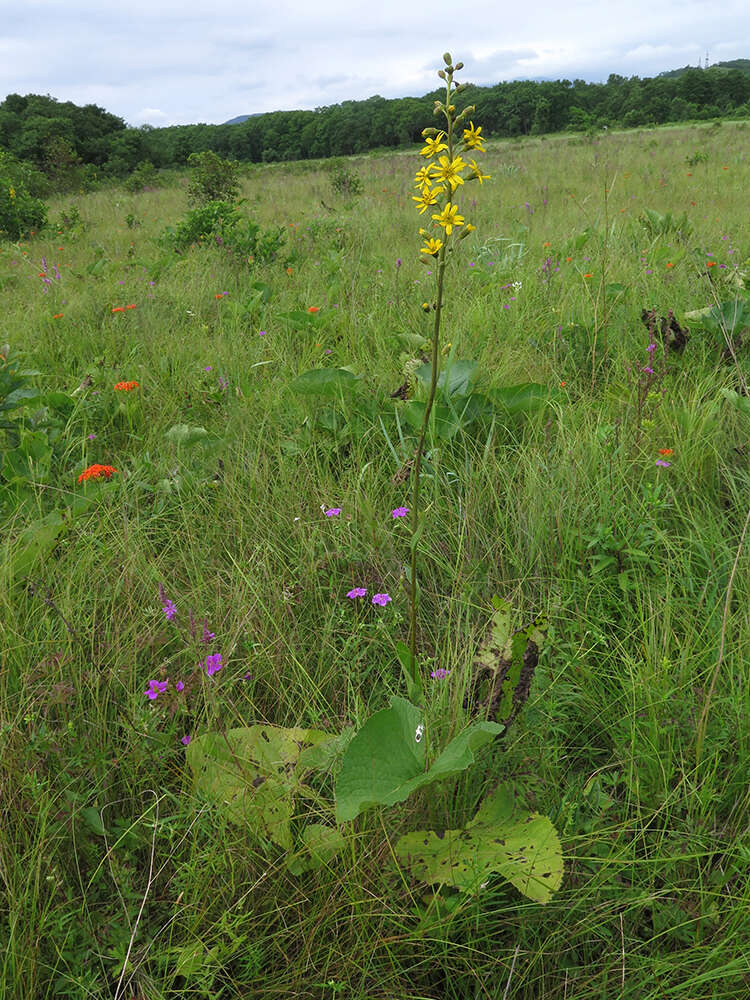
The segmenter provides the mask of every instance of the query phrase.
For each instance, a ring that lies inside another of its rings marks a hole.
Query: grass
[[[397,473],[414,448],[390,395],[403,381],[412,356],[402,337],[429,333],[432,278],[418,261],[411,181],[418,156],[392,153],[351,160],[365,190],[352,204],[334,194],[322,163],[250,168],[243,182],[246,209],[263,226],[287,226],[286,261],[239,266],[219,247],[199,247],[176,259],[156,239],[187,210],[185,178],[138,196],[110,189],[54,204],[52,219],[75,203],[86,227],[48,232],[0,253],[4,335],[45,388],[73,395],[48,474],[4,518],[0,580],[0,882],[0,995],[10,998],[201,997],[419,998],[736,999],[750,986],[748,915],[748,678],[750,555],[742,537],[748,506],[748,418],[721,395],[749,378],[746,348],[728,365],[717,341],[695,325],[683,354],[658,352],[653,391],[639,409],[639,367],[648,363],[644,307],[678,315],[734,296],[737,270],[750,255],[747,183],[750,131],[727,126],[492,144],[482,163],[494,179],[465,193],[464,212],[478,227],[449,263],[444,334],[459,357],[478,361],[480,389],[532,381],[563,389],[542,418],[487,421],[448,442],[432,442],[421,575],[420,646],[426,672],[439,665],[452,673],[429,693],[446,732],[462,727],[473,656],[488,625],[493,593],[510,597],[520,622],[545,612],[551,624],[528,704],[502,744],[483,752],[482,766],[441,792],[357,820],[343,857],[322,871],[292,878],[280,857],[194,796],[180,737],[221,725],[357,726],[402,688],[394,649],[409,627],[402,568],[408,557],[407,526],[389,516],[409,495]],[[391,864],[397,836],[426,822],[450,827],[472,815],[485,788],[499,777],[558,826],[567,859],[563,887],[543,908],[496,879],[477,896],[437,895]],[[25,524],[82,492],[75,478],[94,461],[120,470],[24,579],[8,572]],[[159,601],[161,583],[180,610],[207,619],[226,664],[211,686],[201,682],[192,645],[165,621]],[[340,402],[335,430],[320,403],[289,388],[301,371],[343,365],[362,376],[356,395]],[[638,217],[644,209],[688,215],[692,234],[649,234]],[[206,428],[207,443],[181,448],[165,435],[176,423]],[[185,695],[145,699],[150,677],[185,678]],[[394,596],[385,609],[345,599],[354,585]],[[280,316],[319,305],[309,330]],[[42,291],[42,256],[63,276]],[[112,392],[115,381],[141,382],[125,399]],[[690,169],[684,158],[698,149],[709,159]],[[669,469],[654,465],[662,448],[672,448]]]

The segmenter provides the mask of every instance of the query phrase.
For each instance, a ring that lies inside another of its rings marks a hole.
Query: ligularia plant
[[[428,216],[430,227],[420,229],[422,261],[436,265],[431,381],[413,466],[411,507],[395,507],[393,519],[411,515],[410,644],[397,643],[408,699],[395,695],[355,733],[350,728],[339,734],[261,724],[193,738],[186,750],[197,789],[269,846],[274,844],[287,853],[287,869],[294,874],[328,866],[345,847],[345,824],[376,806],[394,806],[418,791],[462,773],[476,762],[475,753],[502,734],[527,694],[543,629],[537,624],[512,632],[510,606],[498,600],[490,632],[477,658],[478,677],[488,689],[485,703],[473,692],[464,728],[459,725],[443,747],[430,731],[430,700],[438,704],[440,687],[453,671],[438,666],[431,674],[437,700],[426,698],[416,656],[416,551],[423,526],[419,514],[420,467],[439,377],[440,332],[445,267],[455,244],[473,230],[455,199],[463,184],[487,179],[472,154],[484,151],[481,128],[470,118],[473,106],[457,113],[452,97],[463,88],[452,77],[463,66],[444,56],[446,67],[438,72],[445,82],[445,100],[436,102],[435,113],[445,119],[445,128],[424,130],[426,159],[415,177],[419,214]],[[396,862],[413,876],[439,887],[444,884],[471,894],[485,888],[494,873],[517,887],[528,898],[545,903],[562,882],[563,864],[558,835],[549,819],[525,809],[513,790],[495,786],[463,826],[439,832],[420,830],[405,835],[392,848]],[[295,802],[302,796],[325,822],[303,822]],[[331,803],[325,777],[335,771],[335,802]],[[348,592],[351,601],[366,596],[366,587],[356,587]],[[384,593],[372,596],[372,603],[385,606],[392,598]],[[339,507],[324,511],[331,516],[339,512]]]
[[[439,369],[439,341],[445,270],[448,256],[457,241],[469,235],[476,227],[459,214],[459,206],[454,200],[457,191],[468,181],[477,181],[481,184],[491,176],[483,173],[474,158],[464,161],[463,156],[484,151],[481,126],[475,126],[473,120],[466,121],[477,109],[469,105],[458,114],[452,98],[466,86],[454,83],[454,74],[464,67],[460,61],[454,67],[450,54],[445,52],[443,58],[447,68],[438,71],[439,77],[445,81],[445,101],[435,101],[434,115],[445,119],[445,129],[425,128],[422,133],[426,144],[419,154],[428,160],[416,173],[415,184],[421,194],[411,197],[417,204],[420,216],[429,213],[433,225],[430,230],[420,227],[419,234],[423,241],[421,261],[426,264],[437,264],[432,345],[431,380],[413,467],[411,537],[409,650],[412,681],[421,688],[421,683],[416,679],[417,545],[419,534],[419,501],[421,465],[426,435],[438,383]]]

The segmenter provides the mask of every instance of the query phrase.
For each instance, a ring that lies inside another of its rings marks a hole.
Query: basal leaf
[[[411,792],[420,785],[424,774],[425,746],[423,738],[416,739],[417,727],[423,723],[423,712],[405,699],[395,696],[391,700],[391,707],[380,711],[371,716],[355,736],[347,749],[336,785],[336,817],[338,822],[354,819],[362,810],[375,805],[391,805],[406,799]]]
[[[452,740],[429,770],[425,771],[425,745],[422,726],[423,718],[422,711],[404,699],[394,696],[391,700],[391,708],[375,713],[355,736],[346,752],[336,787],[336,815],[339,822],[353,819],[367,808],[377,805],[392,805],[405,800],[413,791],[430,783],[450,777],[464,770],[474,762],[474,751],[493,739],[503,730],[504,726],[490,722],[478,722],[469,727]]]
[[[290,823],[293,812],[293,799],[299,784],[297,767],[301,753],[317,743],[330,739],[330,734],[312,730],[257,725],[250,727],[233,729],[224,734],[208,733],[191,741],[187,751],[187,759],[193,773],[196,790],[220,807],[231,821],[246,824],[259,838],[271,840],[286,850],[292,850]]]
[[[534,901],[546,903],[560,886],[563,874],[562,852],[557,832],[548,817],[521,808],[503,789],[497,789],[486,798],[472,821],[463,829],[436,832],[431,830],[416,831],[401,837],[395,846],[395,853],[400,862],[416,877],[431,884],[447,884],[467,892],[476,892],[492,873],[497,873]]]

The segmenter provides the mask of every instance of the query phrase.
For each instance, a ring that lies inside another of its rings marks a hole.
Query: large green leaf
[[[471,382],[475,378],[478,366],[476,361],[470,360],[458,360],[447,364],[439,374],[437,386],[448,397],[456,395],[466,395]],[[415,374],[425,386],[429,387],[432,377],[432,364],[428,362],[417,369]]]
[[[392,805],[405,800],[413,791],[434,781],[449,777],[467,768],[474,760],[473,752],[503,731],[503,725],[487,722],[475,723],[461,733],[448,745],[429,771],[425,771],[425,744],[422,711],[403,698],[395,696],[391,700],[391,707],[375,713],[355,736],[346,752],[336,786],[336,817],[339,822],[352,820],[367,808],[377,805]]]
[[[298,766],[303,751],[334,738],[322,731],[264,725],[229,730],[226,734],[208,733],[191,741],[187,751],[187,759],[194,776],[196,790],[220,807],[233,822],[246,824],[256,836],[273,841],[286,850],[292,849],[291,822],[294,796],[300,785],[300,774],[305,765]]]
[[[536,413],[550,402],[558,394],[555,390],[545,385],[534,383],[524,383],[514,386],[509,386],[490,389],[487,394],[494,404],[499,408],[512,416]]]
[[[410,833],[400,838],[395,847],[395,853],[400,862],[415,876],[428,883],[446,884],[468,892],[476,892],[493,872],[499,874],[529,898],[545,904],[561,884],[564,869],[561,847],[557,833],[548,817],[526,811],[509,792],[499,787],[485,799],[474,818],[464,829],[441,831],[423,830]]]

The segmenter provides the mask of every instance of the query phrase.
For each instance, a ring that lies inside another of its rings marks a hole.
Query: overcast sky
[[[0,4],[0,100],[10,93],[47,93],[62,101],[98,104],[133,124],[220,123],[237,115],[284,109],[312,108],[380,94],[385,97],[421,95],[435,88],[445,48],[467,67],[458,79],[485,85],[513,79],[562,78],[604,81],[610,73],[645,76],[705,60],[707,50],[711,62],[750,57],[750,3],[746,0],[726,0],[718,5],[699,0],[541,0],[525,3],[469,3],[462,14],[460,0],[432,0],[427,4],[391,0],[363,3],[328,0],[214,0],[199,6],[187,0],[127,0],[121,5],[95,0],[22,0]]]

